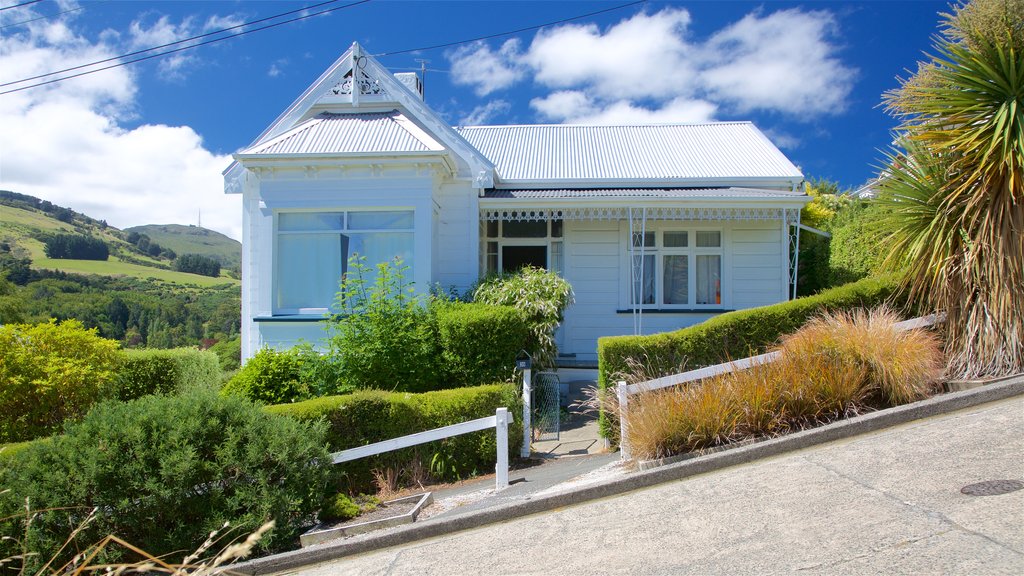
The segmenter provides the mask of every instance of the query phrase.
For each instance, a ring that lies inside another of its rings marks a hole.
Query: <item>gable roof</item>
[[[494,163],[502,183],[512,186],[524,183],[541,185],[545,182],[564,186],[567,182],[618,183],[630,182],[632,187],[671,182],[677,186],[701,182],[757,183],[761,185],[774,182],[781,186],[789,186],[803,179],[801,172],[750,122],[720,122],[716,123],[612,126],[540,125],[458,127],[462,136]]]
[[[258,156],[306,154],[311,155],[321,154],[401,153],[435,152],[444,151],[444,147],[397,110],[386,112],[341,114],[324,112],[303,122],[293,129],[275,138],[240,151],[236,156],[243,158]]]

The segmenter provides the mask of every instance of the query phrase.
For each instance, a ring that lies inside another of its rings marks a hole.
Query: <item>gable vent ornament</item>
[[[335,95],[353,95],[353,88],[354,78],[360,95],[377,96],[383,96],[388,94],[386,90],[379,80],[372,78],[365,72],[365,68],[367,60],[365,56],[360,56],[354,59],[354,64],[351,70],[344,76],[342,80],[331,89],[331,93]]]

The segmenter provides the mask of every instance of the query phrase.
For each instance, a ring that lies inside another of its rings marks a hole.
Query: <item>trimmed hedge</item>
[[[437,307],[436,316],[443,363],[442,368],[443,379],[464,386],[475,386],[509,379],[514,369],[517,354],[529,346],[532,338],[531,326],[526,313],[515,307],[480,304],[452,303]]]
[[[197,387],[202,388],[215,389],[220,385],[221,373],[218,356],[212,352],[199,350],[194,348],[180,348],[164,350],[147,349],[139,350],[124,350],[124,358],[111,385],[111,389],[103,395],[125,401],[151,394],[168,394],[180,392]]]
[[[375,391],[361,391],[348,395],[324,397],[303,402],[265,407],[268,413],[288,416],[303,422],[327,421],[327,441],[330,451],[338,451],[492,415],[498,407],[507,407],[515,420],[509,427],[509,455],[517,455],[522,441],[521,402],[515,386],[510,384],[497,384],[416,394]],[[492,472],[496,461],[495,434],[493,430],[484,430],[336,466],[338,490],[352,493],[365,492],[373,487],[373,470],[391,469],[404,471],[405,481],[411,480],[417,463],[438,479],[449,480],[475,473],[486,474]]]

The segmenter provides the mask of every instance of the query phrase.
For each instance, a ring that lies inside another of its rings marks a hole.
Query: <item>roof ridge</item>
[[[702,126],[735,125],[753,125],[753,121],[743,120],[737,120],[735,121],[678,122],[676,123],[655,123],[633,124],[517,124],[495,125],[461,126],[454,126],[458,130],[486,129],[501,128],[634,128],[657,127]]]

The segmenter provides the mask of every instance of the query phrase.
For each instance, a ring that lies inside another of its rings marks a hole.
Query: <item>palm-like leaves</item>
[[[947,17],[954,32],[936,40],[938,55],[921,67],[917,76],[885,96],[889,111],[904,119],[899,129],[906,153],[891,155],[881,183],[880,201],[890,210],[880,223],[883,240],[892,251],[887,263],[906,268],[910,292],[932,308],[946,312],[949,375],[963,377],[1024,372],[1024,60],[1013,43],[995,33],[987,41],[955,42],[957,16]],[[1021,27],[1024,16],[1011,14],[1007,25]]]

